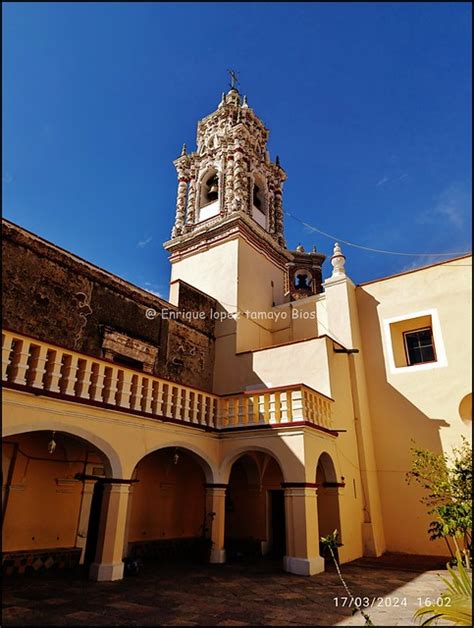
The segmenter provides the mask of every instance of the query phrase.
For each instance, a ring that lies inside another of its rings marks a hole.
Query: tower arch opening
[[[201,222],[207,219],[218,215],[220,210],[220,184],[218,170],[214,167],[213,167],[206,170],[205,174],[200,179],[198,203],[198,222]]]
[[[263,178],[258,173],[253,175],[252,180],[252,193],[251,197],[252,209],[252,217],[259,225],[265,229],[267,229],[267,223],[268,207],[266,190],[266,186]]]

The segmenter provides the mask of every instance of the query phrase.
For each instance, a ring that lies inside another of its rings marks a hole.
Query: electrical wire
[[[430,256],[444,256],[451,257],[469,255],[471,251],[445,253],[413,253],[392,251],[365,246],[354,243],[335,236],[321,230],[305,222],[296,216],[287,211],[285,213],[294,220],[302,224],[303,226],[312,231],[320,234],[334,241],[343,243],[352,247],[371,252],[391,255],[408,256],[419,256],[423,257]]]

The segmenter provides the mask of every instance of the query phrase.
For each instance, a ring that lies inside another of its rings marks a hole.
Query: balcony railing
[[[96,404],[177,421],[186,424],[217,429],[225,429],[306,422],[331,430],[331,399],[302,384],[232,395],[220,396],[166,380],[105,360],[95,358],[7,331],[2,331],[2,381],[19,387],[52,393],[62,397]]]

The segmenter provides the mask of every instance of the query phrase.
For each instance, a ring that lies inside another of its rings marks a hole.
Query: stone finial
[[[278,155],[276,155],[275,163],[277,167],[280,167],[280,159]]]
[[[226,104],[226,94],[224,91],[222,94],[221,100],[218,106],[218,108],[220,108]]]
[[[247,96],[244,95],[243,98],[242,108],[248,108],[248,103]]]
[[[232,105],[236,106],[241,104],[240,96],[238,91],[234,88],[233,87],[226,95],[226,102]]]
[[[345,262],[346,258],[342,252],[340,245],[336,242],[334,246],[333,253],[330,259],[333,269],[331,278],[337,278],[346,277],[345,266]]]
[[[185,142],[182,147],[182,148],[180,156],[185,156],[187,153],[187,148]]]
[[[317,253],[317,249],[316,245],[313,245],[312,249],[312,253]]]
[[[296,248],[296,251],[300,253],[304,253],[305,251],[305,250],[302,244],[300,242]]]

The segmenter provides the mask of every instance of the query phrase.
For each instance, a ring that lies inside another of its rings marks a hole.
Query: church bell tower
[[[224,93],[216,110],[198,122],[196,150],[189,153],[184,145],[180,155],[174,162],[177,171],[178,183],[175,219],[170,240],[163,245],[169,253],[172,270],[171,278],[170,301],[178,304],[179,281],[190,284],[216,299],[229,312],[240,312],[245,309],[264,311],[284,302],[309,295],[321,290],[321,281],[308,281],[305,290],[292,289],[295,253],[300,276],[303,265],[314,276],[314,263],[321,264],[325,256],[313,253],[311,260],[303,260],[304,255],[289,251],[285,244],[283,218],[282,190],[286,175],[277,158],[272,162],[267,147],[269,132],[236,87],[233,75],[230,91]]]
[[[255,222],[280,246],[284,247],[282,197],[282,186],[286,176],[278,161],[272,163],[266,147],[269,133],[262,122],[248,105],[246,97],[242,98],[237,89],[233,86],[228,93],[224,93],[217,110],[200,121],[197,130],[197,151],[188,154],[184,145],[181,155],[174,163],[178,176],[178,189],[175,222],[172,233],[172,241],[197,232],[203,228],[208,229],[219,222],[239,213]]]

